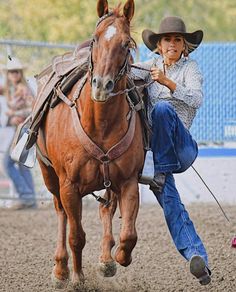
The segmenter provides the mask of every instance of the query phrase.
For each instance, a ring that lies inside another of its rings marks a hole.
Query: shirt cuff
[[[176,98],[177,99],[184,100],[185,92],[185,88],[179,84],[177,82],[176,84],[176,88],[174,92],[172,93],[172,97]]]

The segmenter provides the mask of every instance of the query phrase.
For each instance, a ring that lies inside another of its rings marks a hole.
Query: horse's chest
[[[104,178],[105,176],[112,180],[116,179],[122,175],[122,166],[114,162],[110,162],[109,165],[104,166],[101,162],[93,158],[88,158],[86,154],[84,157],[80,155],[80,160],[77,155],[73,156],[67,155],[66,159],[66,168],[67,176],[71,181],[78,182],[84,185],[88,185],[92,186],[103,185]]]
[[[98,168],[99,163],[94,160],[95,159],[88,158],[86,154],[84,155],[67,154],[65,157],[64,162],[65,167],[67,174],[71,179],[72,180],[77,180],[78,177],[85,177],[90,181],[92,180]]]

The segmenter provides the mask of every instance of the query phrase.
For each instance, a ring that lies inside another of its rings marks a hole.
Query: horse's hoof
[[[68,286],[69,280],[70,279],[62,279],[64,280],[58,279],[55,275],[53,271],[51,275],[51,280],[54,288],[57,289],[64,289]]]
[[[131,264],[132,260],[132,259],[131,255],[126,255],[125,251],[120,249],[119,246],[116,250],[115,254],[115,258],[116,262],[117,262],[122,266],[126,267]]]
[[[113,277],[116,273],[117,269],[115,261],[113,261],[105,263],[101,262],[99,264],[99,273],[104,277]]]
[[[74,291],[84,291],[85,290],[84,287],[84,283],[82,282],[74,282],[73,284],[72,282],[72,287]]]
[[[84,291],[84,284],[85,280],[84,275],[83,273],[77,274],[78,273],[73,273],[72,278],[72,286],[75,291]]]

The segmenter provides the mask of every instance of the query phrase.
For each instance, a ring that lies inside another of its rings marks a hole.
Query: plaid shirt
[[[180,60],[166,69],[166,76],[170,79],[176,83],[176,90],[172,93],[169,88],[156,82],[152,84],[147,88],[148,96],[148,113],[150,124],[151,122],[151,113],[153,108],[155,104],[161,100],[166,100],[172,104],[177,114],[187,129],[191,127],[194,118],[196,114],[197,109],[201,106],[203,97],[202,86],[203,79],[198,67],[197,63],[193,60],[185,58],[181,58]],[[141,68],[149,69],[154,66],[159,68],[164,71],[163,68],[163,59],[160,55],[158,58],[144,62],[133,64]],[[134,79],[144,80],[145,82],[149,82],[152,80],[149,72],[135,68],[132,68],[131,73],[131,77]]]

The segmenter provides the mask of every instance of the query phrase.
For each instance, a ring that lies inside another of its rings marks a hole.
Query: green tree
[[[96,6],[96,0],[72,0],[68,1],[60,0],[0,0],[0,38],[17,39],[22,39],[55,42],[77,43],[91,37],[97,19]],[[144,28],[149,28],[156,31],[160,21],[163,16],[170,15],[179,15],[185,20],[188,30],[191,31],[201,28],[205,32],[204,41],[235,41],[236,19],[236,4],[235,0],[214,0],[210,1],[200,0],[135,0],[135,14],[133,22],[133,35],[137,42],[141,42],[141,33]],[[119,1],[115,0],[109,0],[110,7],[114,7]],[[124,5],[125,0],[121,1]]]

